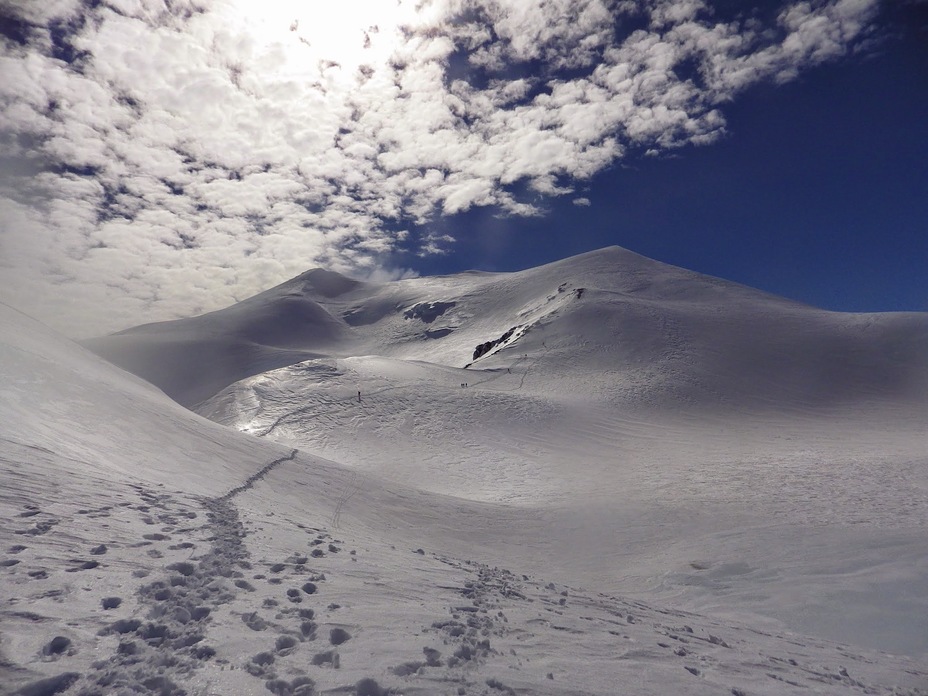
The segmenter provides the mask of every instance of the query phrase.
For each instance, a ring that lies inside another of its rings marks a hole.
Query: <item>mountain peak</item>
[[[259,297],[266,294],[280,295],[285,294],[298,294],[306,296],[313,296],[331,299],[343,295],[364,285],[362,281],[352,279],[337,272],[320,267],[316,267],[306,271],[295,277],[255,297]]]

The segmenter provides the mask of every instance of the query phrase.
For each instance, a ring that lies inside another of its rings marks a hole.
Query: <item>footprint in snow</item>
[[[313,656],[311,662],[314,666],[331,667],[338,670],[340,666],[340,659],[337,650],[328,650],[330,651],[320,652]]]
[[[80,679],[81,674],[76,672],[69,672],[54,676],[41,679],[24,686],[16,693],[24,695],[49,696],[61,693],[67,690],[76,682]]]
[[[42,648],[41,654],[47,658],[56,659],[64,653],[73,654],[73,651],[68,651],[73,642],[68,638],[63,636],[56,636]]]
[[[72,563],[79,564],[75,567],[70,568],[65,571],[70,573],[93,569],[100,565],[99,561],[91,560],[84,561],[75,559],[70,561]]]
[[[183,543],[176,544],[169,546],[169,550],[180,550],[195,549],[196,545],[191,542],[181,542]]]
[[[291,654],[295,650],[299,643],[299,641],[294,637],[290,635],[280,635],[275,642],[275,651],[280,656],[285,656]]]
[[[242,615],[242,620],[252,631],[262,631],[268,629],[268,622],[258,615],[256,611]]]
[[[271,666],[275,663],[275,656],[269,652],[262,652],[253,656],[245,666],[244,669],[253,676],[258,677],[272,677],[276,676]]]
[[[13,533],[21,535],[39,536],[47,533],[61,521],[53,518],[48,520],[44,520],[35,524],[32,528],[25,530],[18,530]]]
[[[289,681],[282,679],[272,679],[266,682],[265,686],[269,691],[277,696],[312,696],[316,693],[315,688],[315,684],[311,678],[304,676],[299,676],[294,679]]]
[[[331,628],[329,638],[332,645],[338,646],[343,644],[352,638],[351,634],[346,630],[339,627]]]

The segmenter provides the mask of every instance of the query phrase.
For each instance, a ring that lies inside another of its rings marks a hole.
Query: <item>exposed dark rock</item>
[[[512,327],[499,338],[493,341],[489,341],[478,345],[475,349],[473,355],[473,360],[476,360],[490,352],[493,348],[509,339],[514,333],[518,327]]]

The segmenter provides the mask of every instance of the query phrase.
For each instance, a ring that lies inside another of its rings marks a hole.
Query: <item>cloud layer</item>
[[[38,4],[0,0],[5,30],[0,59],[0,168],[0,297],[80,337],[222,307],[317,265],[355,273],[372,273],[396,248],[442,254],[453,240],[419,232],[437,217],[488,205],[512,215],[539,215],[538,197],[572,195],[577,206],[591,203],[575,194],[577,186],[617,160],[710,143],[725,132],[724,105],[759,81],[788,81],[810,67],[845,56],[871,40],[879,0],[815,0],[723,17],[702,0],[464,0],[346,3],[346,9],[316,9],[317,3],[258,2],[254,0],[56,0]]]

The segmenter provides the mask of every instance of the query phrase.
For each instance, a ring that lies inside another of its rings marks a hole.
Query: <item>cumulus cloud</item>
[[[3,298],[80,337],[225,306],[319,264],[363,277],[396,276],[381,269],[398,248],[425,254],[446,252],[454,241],[439,233],[407,234],[406,229],[483,205],[510,215],[539,215],[538,198],[563,195],[620,159],[710,143],[725,132],[724,105],[758,81],[790,81],[803,70],[852,52],[872,34],[879,0],[820,0],[785,3],[770,22],[748,10],[724,19],[704,0],[442,0],[327,4],[260,3],[255,0],[57,0],[31,4],[0,0],[5,21],[0,56],[0,169],[0,272]]]

